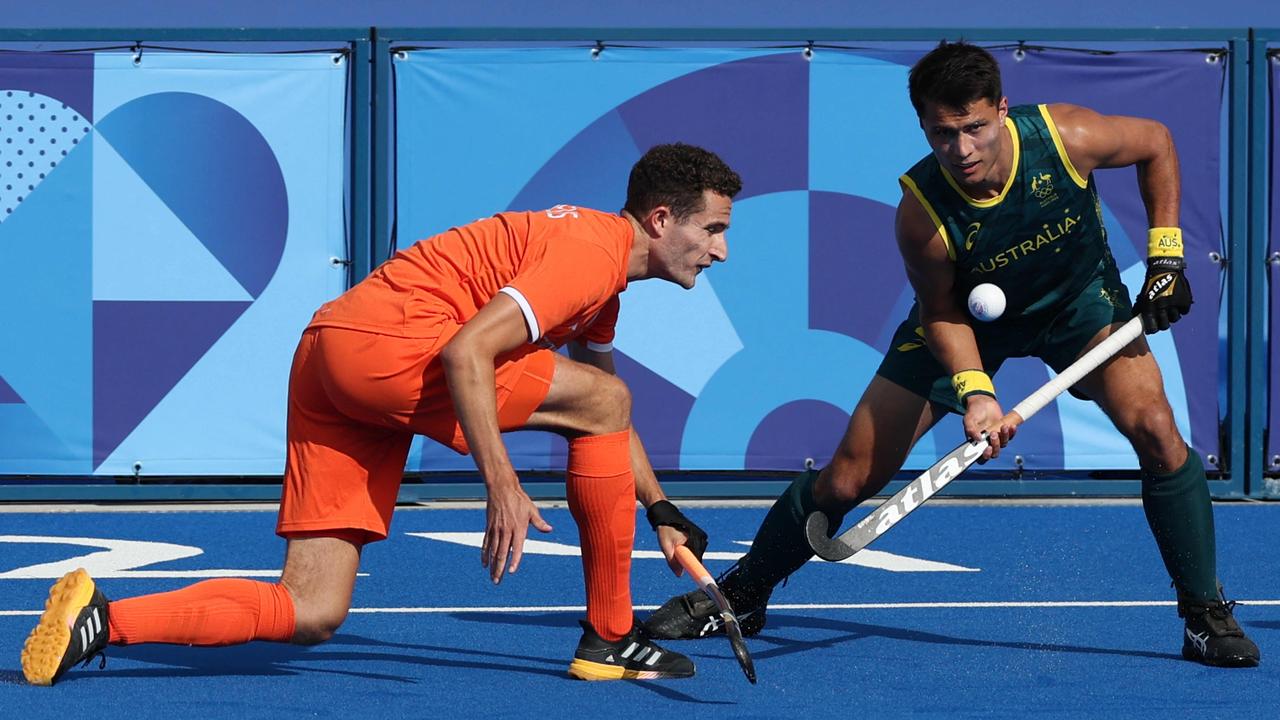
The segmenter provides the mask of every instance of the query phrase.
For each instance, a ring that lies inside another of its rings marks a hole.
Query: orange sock
[[[200,582],[179,590],[110,602],[108,608],[111,644],[163,643],[208,646],[231,645],[256,640],[287,642],[293,637],[295,623],[294,606],[289,593],[282,585],[242,579],[215,579]]]
[[[633,621],[629,575],[635,531],[636,500],[634,481],[630,463],[630,430],[605,435],[576,438],[569,443],[567,475],[567,494],[570,510],[579,528],[587,599],[587,616],[595,631],[606,640],[615,641],[630,632]]]

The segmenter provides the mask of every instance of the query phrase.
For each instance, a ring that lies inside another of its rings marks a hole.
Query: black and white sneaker
[[[1259,665],[1260,653],[1256,644],[1247,637],[1232,614],[1237,602],[1224,600],[1220,589],[1218,598],[1208,602],[1179,597],[1177,614],[1185,619],[1182,654],[1184,658],[1217,667],[1253,667]]]
[[[693,677],[696,667],[691,660],[683,655],[664,649],[651,641],[638,623],[633,624],[631,631],[627,635],[615,642],[607,641],[600,636],[586,620],[579,621],[583,629],[583,634],[568,670],[569,675],[579,679],[592,681],[630,679],[646,680]]]
[[[101,655],[109,640],[108,601],[85,570],[78,569],[65,575],[52,586],[40,620],[27,639],[21,654],[21,663],[24,675],[29,683],[36,685],[51,685],[77,663],[87,664],[96,656]]]
[[[685,594],[673,597],[652,613],[645,623],[645,629],[651,636],[662,639],[694,639],[724,634],[723,621],[716,605],[704,591],[698,589]],[[772,591],[771,587],[761,588],[742,581],[739,566],[735,565],[718,579],[717,583],[731,606],[744,637],[756,636],[765,626],[767,603]]]

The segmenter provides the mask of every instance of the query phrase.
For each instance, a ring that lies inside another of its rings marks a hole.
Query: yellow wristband
[[[985,394],[995,398],[995,389],[989,376],[981,370],[975,369],[967,369],[954,374],[952,378],[952,385],[959,400],[963,403],[969,395],[978,394]]]
[[[1177,227],[1156,227],[1148,230],[1148,258],[1161,257],[1175,257],[1180,258],[1184,257],[1184,249],[1181,229]]]

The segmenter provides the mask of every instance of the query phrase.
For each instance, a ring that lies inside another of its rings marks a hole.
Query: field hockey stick
[[[720,613],[726,633],[737,661],[748,680],[754,685],[757,681],[753,661],[746,647],[738,622],[727,600],[710,574],[693,553],[684,544],[676,547],[675,555],[690,577],[712,600]]]
[[[841,561],[868,546],[981,458],[989,443],[985,436],[977,441],[966,441],[947,454],[868,515],[837,537],[829,537],[828,517],[820,511],[810,514],[806,520],[806,534],[808,542],[817,555],[828,561]],[[1002,425],[1020,425],[1070,387],[1137,338],[1143,331],[1141,318],[1136,316],[1021,402],[1006,416]]]

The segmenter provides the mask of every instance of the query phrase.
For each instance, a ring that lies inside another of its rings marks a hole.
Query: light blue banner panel
[[[0,56],[0,262],[14,270],[0,297],[0,474],[111,475],[229,475],[282,474],[287,380],[293,348],[312,311],[344,288],[345,272],[330,260],[347,256],[344,224],[346,59],[330,53],[286,55],[222,55],[149,52],[139,60],[129,53],[55,55],[22,53]]]
[[[407,51],[395,61],[396,99],[397,226],[400,246],[501,210],[531,210],[567,203],[613,211],[623,205],[628,168],[649,146],[679,140],[715,150],[744,177],[744,190],[735,202],[729,261],[707,271],[691,292],[657,281],[633,283],[624,295],[614,356],[634,395],[634,419],[657,468],[687,470],[787,470],[827,461],[913,298],[892,235],[900,174],[929,152],[906,92],[908,70],[919,52],[607,48],[596,54],[589,48]],[[1172,333],[1151,338],[1181,430],[1203,454],[1219,454],[1217,385],[1211,382],[1183,383],[1183,377],[1221,377],[1216,351],[1219,269],[1208,260],[1210,250],[1221,251],[1218,174],[1223,68],[1202,52],[1124,53],[1106,56],[1036,49],[1018,56],[998,50],[1011,103],[1074,102],[1108,113],[1152,116],[1169,124],[1183,158],[1183,223],[1190,241],[1196,311]],[[1136,457],[1094,405],[1065,397],[1036,417],[1019,435],[1017,451],[1029,471],[1136,469]],[[1145,266],[1145,222],[1132,170],[1098,173],[1111,245],[1131,292],[1140,285]],[[564,444],[544,434],[526,433],[511,440],[516,465],[531,470],[563,467]],[[1050,376],[1039,360],[1009,362],[996,381],[1009,407]],[[949,419],[924,438],[907,465],[925,467],[961,439],[959,419]],[[470,461],[428,442],[415,447],[409,470],[470,469]],[[987,468],[1011,469],[1014,452]]]

